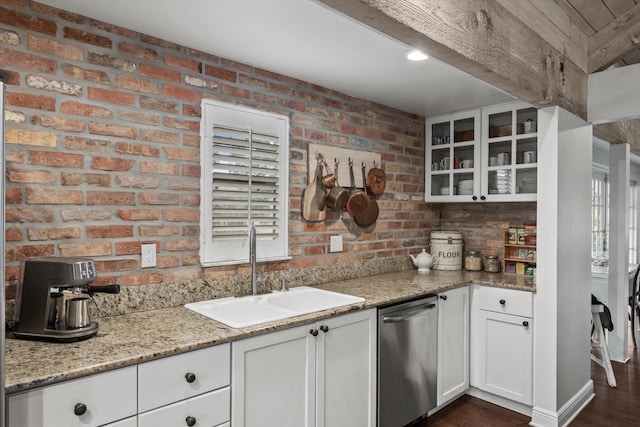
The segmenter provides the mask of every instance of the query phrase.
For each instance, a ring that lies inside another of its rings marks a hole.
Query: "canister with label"
[[[437,264],[431,269],[438,270],[462,270],[462,248],[463,246],[462,233],[454,231],[433,231],[431,234],[431,241],[430,245],[431,255],[437,258]]]

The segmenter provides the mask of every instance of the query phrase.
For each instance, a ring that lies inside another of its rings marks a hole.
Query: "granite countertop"
[[[307,323],[324,318],[372,307],[389,304],[431,293],[444,291],[471,283],[531,291],[536,291],[531,276],[521,276],[460,271],[433,271],[426,273],[419,273],[414,270],[379,275],[322,284],[318,288],[349,294],[365,298],[366,302],[241,329],[235,329],[197,314],[181,306],[94,319],[99,323],[99,332],[94,338],[71,343],[56,343],[15,339],[9,333],[6,342],[5,388],[8,394],[150,360],[156,358],[227,342],[275,330]]]

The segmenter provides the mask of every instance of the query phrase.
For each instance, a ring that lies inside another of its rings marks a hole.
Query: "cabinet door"
[[[316,331],[315,325],[306,325],[232,342],[232,389],[231,419],[234,427],[310,427],[314,425],[315,403],[315,395],[316,337],[311,334],[310,330]]]
[[[430,202],[469,201],[476,200],[480,190],[480,146],[481,142],[480,127],[480,109],[426,119],[425,182],[425,200]]]
[[[537,125],[537,109],[529,104],[520,102],[484,108],[482,112],[482,195],[486,197],[486,201],[535,201],[537,190],[537,160],[538,148]]]
[[[321,321],[317,323],[319,331],[317,357],[317,427],[337,427],[341,426],[360,427],[374,427],[376,423],[376,366],[377,342],[376,311],[372,309]]]
[[[469,317],[470,313],[469,300],[469,286],[451,290],[439,295],[438,312],[438,370],[437,393],[439,406],[458,396],[469,388]]]
[[[532,356],[533,322],[531,318],[510,315],[483,310],[479,310],[480,330],[479,344],[480,380],[479,388],[484,390],[528,405],[532,405]]]

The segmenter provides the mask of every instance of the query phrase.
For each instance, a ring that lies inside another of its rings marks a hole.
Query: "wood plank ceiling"
[[[638,28],[638,21],[640,17],[640,0],[553,0],[557,5],[565,12],[576,26],[590,38],[590,61],[589,72],[600,71],[612,65],[622,66],[640,63],[640,32]],[[621,35],[625,30],[629,32],[628,39],[620,39]],[[616,33],[615,40],[607,35],[612,32]]]

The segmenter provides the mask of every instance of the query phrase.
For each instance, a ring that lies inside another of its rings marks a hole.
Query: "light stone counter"
[[[132,313],[95,319],[99,324],[99,331],[96,337],[73,343],[55,343],[19,340],[8,334],[6,342],[6,392],[12,393],[150,360],[161,357],[218,344],[358,310],[392,303],[473,283],[532,291],[536,291],[531,277],[458,271],[434,271],[427,273],[418,273],[414,270],[326,283],[316,287],[366,298],[366,302],[349,306],[242,329],[234,329],[194,313],[180,306]]]

